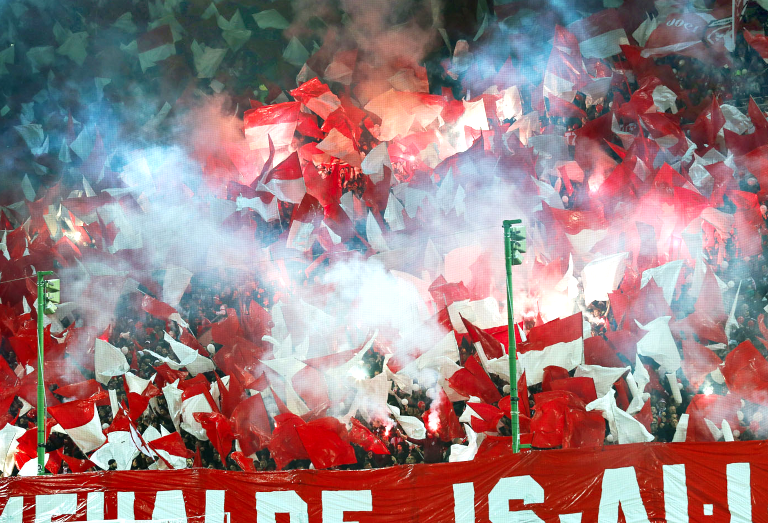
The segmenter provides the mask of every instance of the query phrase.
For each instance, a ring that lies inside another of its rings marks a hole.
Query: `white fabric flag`
[[[586,365],[582,364],[577,367],[574,376],[577,377],[588,377],[593,379],[595,386],[597,397],[603,397],[611,390],[614,383],[626,373],[632,370],[630,367],[616,368],[604,367],[597,365]]]
[[[17,439],[25,433],[25,429],[7,423],[0,431],[0,476],[5,477],[11,475],[13,471],[15,460],[14,460],[16,448],[18,446]]]
[[[130,432],[126,431],[115,431],[109,433],[107,443],[102,446],[93,453],[89,459],[96,465],[104,470],[109,470],[109,461],[114,459],[117,466],[117,470],[124,471],[131,469],[132,462],[140,453],[131,436]]]
[[[617,289],[620,282],[623,277],[625,268],[625,261],[628,257],[628,253],[624,252],[599,258],[592,261],[585,266],[582,271],[582,279],[585,303],[589,304],[595,301],[607,301],[609,293]]]
[[[641,288],[645,286],[653,278],[657,285],[662,288],[664,297],[667,303],[671,305],[677,283],[683,264],[683,260],[677,260],[660,266],[643,271],[641,281]]]
[[[106,385],[112,377],[123,375],[131,368],[121,350],[105,341],[100,339],[96,339],[94,348],[95,354],[95,378],[100,383]]]
[[[426,430],[422,421],[416,417],[410,416],[401,416],[398,408],[391,405],[387,405],[395,418],[405,432],[407,436],[416,439],[424,439],[426,436]]]
[[[654,436],[649,433],[641,423],[618,407],[615,398],[615,391],[611,390],[604,396],[597,399],[586,406],[586,411],[598,410],[608,422],[610,433],[618,444],[648,442],[653,440]]]
[[[214,412],[204,394],[199,394],[181,402],[181,407],[180,412],[181,420],[180,427],[202,441],[207,441],[208,437],[201,424],[194,419],[194,413],[199,412],[209,413]]]
[[[642,356],[650,357],[662,367],[665,372],[674,372],[680,367],[681,359],[677,346],[669,327],[670,316],[663,316],[652,321],[644,326],[635,321],[639,328],[647,332],[637,343],[637,353]]]
[[[199,352],[174,339],[168,333],[164,333],[164,341],[168,343],[179,360],[179,367],[185,367],[193,377],[201,373],[209,372],[215,370],[215,366],[212,360],[199,354]]]
[[[467,437],[467,445],[457,444],[453,444],[451,447],[451,452],[449,458],[449,462],[460,462],[473,460],[483,439],[485,439],[485,434],[481,434],[480,437],[474,432],[469,424],[464,424],[465,430]]]

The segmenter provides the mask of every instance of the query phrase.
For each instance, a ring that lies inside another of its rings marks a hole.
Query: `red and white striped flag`
[[[291,144],[298,121],[301,102],[286,102],[264,106],[246,111],[244,115],[244,130],[248,144],[251,150],[269,150],[269,138],[271,138],[275,148],[287,147]]]
[[[545,366],[558,366],[570,371],[584,362],[583,325],[582,314],[580,312],[563,319],[557,319],[533,328],[528,334],[527,341],[518,344],[518,359],[526,373],[528,384],[533,385],[542,382]]]
[[[61,404],[49,407],[48,411],[61,427],[84,453],[91,452],[105,443],[106,439],[102,430],[102,425],[96,407],[95,401],[86,399]]]
[[[581,53],[584,58],[596,58],[602,59],[622,53],[620,45],[628,45],[628,38],[618,13],[617,9],[606,9],[571,24],[567,28],[577,39]]]

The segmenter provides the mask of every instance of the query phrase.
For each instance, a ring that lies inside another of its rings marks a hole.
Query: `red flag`
[[[253,462],[253,459],[247,457],[244,453],[240,451],[236,451],[231,454],[231,457],[235,462],[243,471],[250,472],[257,472]]]
[[[95,379],[72,384],[57,388],[54,392],[56,394],[64,397],[65,401],[80,400],[94,397],[105,392],[100,384]]]
[[[84,472],[91,468],[95,466],[90,460],[86,459],[80,459],[69,456],[62,454],[62,458],[66,463],[72,473],[77,473]]]
[[[746,29],[743,30],[744,37],[746,41],[764,60],[768,61],[768,39],[765,35],[755,34],[754,35]]]
[[[171,433],[147,443],[147,444],[152,450],[156,452],[169,468],[173,468],[171,464],[167,461],[168,458],[164,457],[162,453],[167,453],[169,457],[186,458],[190,455],[190,451],[186,447],[180,433],[176,432]],[[223,457],[221,461],[225,461]]]
[[[316,469],[322,469],[341,465],[357,463],[353,447],[346,440],[346,430],[336,418],[325,417],[302,425],[297,425],[295,429],[308,455]]]
[[[142,310],[154,317],[165,320],[168,320],[171,315],[178,312],[173,307],[148,295],[144,295],[142,299]]]
[[[589,377],[568,377],[561,379],[557,379],[550,382],[550,390],[555,391],[568,391],[573,393],[582,400],[586,404],[596,400],[597,396],[593,379]]]
[[[439,437],[442,441],[449,441],[455,438],[459,438],[464,436],[464,432],[456,415],[452,404],[445,393],[442,389],[438,389],[438,396],[432,402],[429,409],[422,416],[425,425],[429,432],[433,433]]]
[[[214,412],[209,413],[203,412],[196,412],[192,415],[196,421],[201,424],[212,444],[219,454],[223,463],[232,450],[232,445],[234,438],[231,423],[223,414]]]
[[[570,376],[568,370],[558,366],[551,365],[544,368],[543,372],[542,387],[542,392],[547,392],[551,390],[551,381],[566,379]]]
[[[223,382],[217,374],[216,377],[221,400],[221,413],[230,418],[238,405],[248,397],[243,386],[237,377],[233,375],[230,375],[229,380],[229,387],[225,387]]]
[[[359,421],[355,418],[351,418],[352,427],[349,431],[348,436],[350,442],[358,445],[366,451],[370,451],[379,455],[389,455],[390,452],[384,443],[378,438]]]
[[[480,343],[483,351],[488,359],[494,359],[502,357],[505,353],[504,347],[496,338],[477,327],[460,315],[463,323],[467,330],[472,343]]]
[[[491,404],[498,402],[501,397],[500,393],[484,370],[478,362],[475,355],[465,361],[464,367],[455,372],[448,380],[449,385],[457,392],[466,396],[475,396],[480,398],[485,402]]]
[[[275,461],[277,470],[281,470],[291,461],[297,459],[310,459],[309,455],[301,440],[297,431],[297,427],[303,426],[305,423],[300,417],[290,413],[285,413],[275,416],[275,428],[268,446],[271,456]]]
[[[768,362],[748,339],[739,345],[726,356],[724,365],[720,368],[730,392],[742,397],[747,400],[761,405],[768,406]]]
[[[683,341],[683,356],[682,365],[684,373],[686,377],[693,387],[693,391],[698,391],[706,376],[711,372],[719,368],[722,363],[721,359],[711,350],[704,346],[692,340],[687,339]]]
[[[467,403],[467,406],[480,416],[480,418],[472,416],[470,424],[472,428],[475,432],[495,432],[497,428],[498,423],[504,415],[504,412],[499,408],[490,405],[477,403]]]

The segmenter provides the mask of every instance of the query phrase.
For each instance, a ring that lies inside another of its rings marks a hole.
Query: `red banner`
[[[706,444],[664,443],[623,445],[571,450],[537,451],[516,455],[491,456],[462,463],[399,466],[376,470],[350,471],[229,472],[206,469],[88,473],[38,477],[16,477],[0,481],[0,520],[4,523],[43,523],[108,519],[186,521],[248,523],[432,522],[436,523],[515,522],[537,523],[694,522],[704,521],[742,523],[764,521],[768,508],[768,441]]]

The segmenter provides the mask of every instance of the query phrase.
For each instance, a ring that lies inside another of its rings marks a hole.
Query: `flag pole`
[[[51,271],[37,271],[37,316],[38,338],[37,367],[37,442],[38,467],[37,475],[45,475],[45,448],[46,444],[45,431],[45,419],[46,415],[45,394],[44,367],[44,320],[46,293],[44,277],[54,273]]]
[[[513,291],[512,266],[522,262],[513,260],[520,251],[519,244],[513,245],[513,227],[517,225],[518,231],[515,240],[525,239],[522,231],[523,239],[520,231],[522,220],[503,220],[505,247],[505,252],[507,287],[508,344],[510,376],[510,396],[512,443],[513,453],[519,453],[520,448],[530,448],[529,444],[520,445],[519,422],[519,400],[517,384],[517,372],[516,349],[515,327],[513,309]]]

